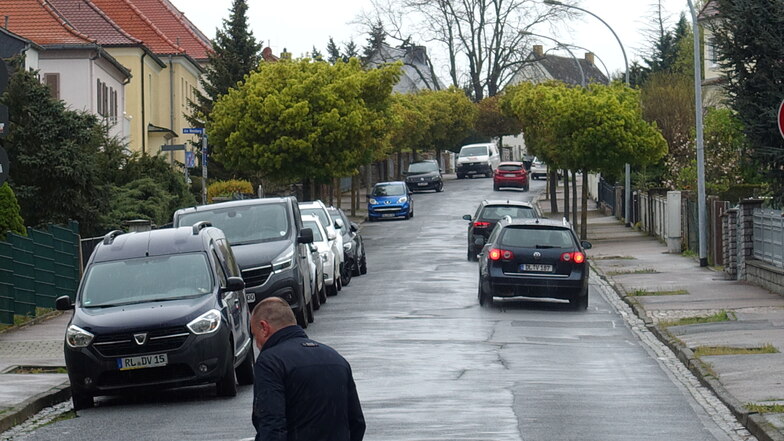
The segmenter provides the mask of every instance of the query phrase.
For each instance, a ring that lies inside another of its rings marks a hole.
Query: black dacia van
[[[253,341],[243,281],[230,246],[222,232],[205,221],[188,227],[129,233],[114,231],[106,235],[90,257],[73,304],[68,296],[57,298],[57,310],[75,310],[66,332],[64,349],[74,408],[78,410],[94,406],[94,396],[116,394],[148,388],[173,387],[216,382],[218,396],[233,396],[237,394],[237,381],[244,385],[253,384]]]
[[[223,231],[231,245],[245,281],[247,298],[251,311],[257,302],[267,297],[276,296],[284,299],[291,305],[300,326],[304,328],[314,321],[310,274],[308,259],[311,251],[308,244],[313,242],[312,230],[303,227],[297,199],[290,196],[224,202],[181,209],[174,213],[173,226],[189,225],[201,221],[207,221]]]

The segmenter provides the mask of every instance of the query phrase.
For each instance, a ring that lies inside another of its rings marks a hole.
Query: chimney
[[[533,52],[536,58],[541,58],[544,56],[543,47],[542,45],[534,45],[533,48]]]
[[[585,59],[589,64],[594,65],[595,63],[595,56],[594,54],[590,52],[586,52],[585,55]]]

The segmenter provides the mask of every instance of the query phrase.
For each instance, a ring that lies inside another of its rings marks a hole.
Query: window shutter
[[[103,93],[102,86],[102,82],[99,80],[97,80],[97,85],[96,106],[96,110],[98,115],[103,115],[102,102],[102,91]]]
[[[47,87],[49,88],[51,96],[56,99],[60,99],[59,88],[59,73],[45,73],[44,76],[44,80]]]

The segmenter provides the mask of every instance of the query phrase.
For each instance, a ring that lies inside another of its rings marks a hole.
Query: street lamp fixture
[[[579,10],[592,16],[597,19],[607,27],[616,39],[621,49],[624,60],[625,70],[625,82],[628,87],[630,85],[628,59],[623,45],[620,39],[611,26],[599,16],[583,8],[574,5],[566,4],[556,0],[542,0],[546,5],[558,6],[566,8]],[[625,212],[624,214],[626,226],[631,226],[631,182],[630,163],[625,163],[625,183],[624,188],[625,192]]]

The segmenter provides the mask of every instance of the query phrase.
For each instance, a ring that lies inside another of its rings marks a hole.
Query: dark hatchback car
[[[68,296],[57,298],[56,305],[59,310],[75,310],[66,332],[64,349],[74,408],[78,410],[94,406],[94,396],[115,394],[147,388],[173,387],[216,382],[218,396],[233,396],[237,394],[236,380],[245,385],[252,384],[254,355],[244,284],[229,244],[222,232],[203,222],[189,227],[122,234],[120,230],[107,234],[91,255],[73,305]]]
[[[343,235],[344,261],[345,262],[343,280],[344,284],[348,284],[352,276],[359,276],[367,273],[367,261],[363,239],[359,232],[359,225],[350,221],[343,210],[330,206],[328,210],[329,215],[336,221],[337,229],[337,233]]]
[[[575,309],[586,309],[588,305],[588,288],[589,268],[584,250],[592,248],[588,241],[580,242],[568,222],[543,219],[515,219],[505,218],[498,222],[486,244],[480,253],[478,298],[480,305],[492,305],[494,297],[510,298],[522,300],[541,299],[555,299],[568,302]]]
[[[303,227],[300,210],[295,197],[272,197],[270,198],[239,200],[181,209],[174,213],[173,226],[190,225],[199,221],[207,221],[223,231],[231,244],[246,284],[246,291],[251,311],[256,303],[267,297],[276,296],[284,299],[290,304],[301,327],[306,328],[314,319],[313,309],[311,272],[307,260],[311,252],[309,244],[313,242],[312,230]]]
[[[525,191],[529,191],[529,186],[530,186],[528,173],[523,163],[521,162],[501,162],[493,174],[493,186],[496,191],[503,187],[513,187],[520,188]]]
[[[425,160],[411,163],[408,168],[405,174],[406,178],[405,181],[410,191],[416,191],[433,190],[437,192],[443,191],[443,180],[440,167],[435,160]]]
[[[509,216],[513,219],[522,218],[538,218],[542,216],[541,212],[537,206],[528,202],[503,200],[482,200],[473,216],[467,214],[463,216],[463,219],[469,221],[467,236],[467,260],[476,262],[478,254],[489,237],[492,230],[498,221],[505,216]]]

